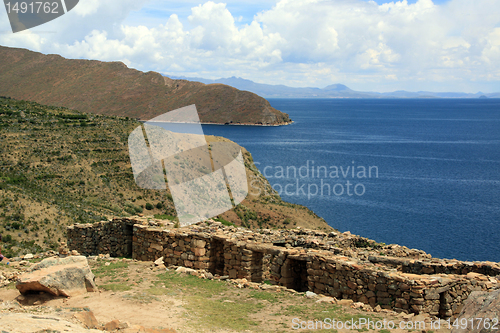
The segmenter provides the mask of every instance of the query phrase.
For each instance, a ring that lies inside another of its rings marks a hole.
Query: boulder
[[[88,264],[87,259],[83,256],[71,256],[64,258],[48,258],[34,265],[25,273],[19,277],[16,287],[23,295],[30,292],[37,291],[41,291],[49,293],[55,296],[64,296],[68,297],[88,292],[93,292],[98,291],[95,281],[95,277],[92,272]]]
[[[452,329],[452,333],[479,333],[498,332],[498,329],[493,329],[491,320],[494,318],[498,318],[498,314],[500,313],[500,290],[495,290],[497,291],[489,292],[475,291],[471,293],[465,302],[462,310],[459,315],[457,323],[461,323],[462,319],[469,321],[469,320],[473,320],[475,324],[475,327],[471,327],[470,322],[466,329],[462,329],[461,327]],[[488,318],[490,326],[484,326],[482,322],[479,326],[477,318]]]

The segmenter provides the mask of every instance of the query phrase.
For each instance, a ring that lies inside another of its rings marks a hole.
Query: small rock
[[[25,260],[33,259],[34,257],[34,255],[30,253],[28,255],[27,253],[24,257],[24,261]]]
[[[362,308],[360,309],[364,308],[364,306],[365,304],[361,302],[355,302],[351,304],[351,307],[354,309],[358,309]]]
[[[316,298],[317,296],[317,294],[313,292],[309,291],[308,290],[305,294],[306,297],[309,298]]]
[[[334,302],[334,298],[330,297],[328,297],[324,296],[326,297],[321,297],[314,303],[332,303]]]
[[[191,274],[195,272],[195,270],[190,268],[183,267],[181,266],[182,267],[178,267],[175,271],[179,273]]]
[[[349,299],[340,299],[342,300],[338,300],[337,303],[339,305],[347,306],[351,306],[351,305],[353,302],[353,300]]]
[[[114,320],[109,322],[104,325],[104,330],[109,331],[113,331],[118,329],[120,325],[121,324],[119,320]]]
[[[164,258],[163,256],[159,258],[155,261],[154,262],[155,265],[158,266],[163,265],[164,263]]]
[[[92,329],[100,327],[99,326],[99,324],[92,311],[83,311],[81,312],[75,313],[74,317],[80,321],[84,326],[86,328]]]

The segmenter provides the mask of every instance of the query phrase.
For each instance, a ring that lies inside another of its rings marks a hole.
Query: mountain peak
[[[323,88],[323,90],[328,91],[351,91],[351,89],[346,86],[342,84],[334,84],[330,85],[326,86],[328,87]]]

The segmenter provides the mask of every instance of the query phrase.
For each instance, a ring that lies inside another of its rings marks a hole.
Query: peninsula
[[[58,55],[47,55],[23,49],[0,46],[0,95],[59,107],[65,107],[83,112],[113,116],[120,116],[144,120],[149,119],[175,109],[189,105],[195,104],[199,113],[201,122],[219,124],[278,125],[290,124],[291,120],[288,115],[273,108],[267,100],[253,93],[241,90],[222,84],[206,84],[184,80],[174,80],[152,71],[144,72],[129,68],[123,62],[104,62],[93,60],[82,60],[66,59]]]

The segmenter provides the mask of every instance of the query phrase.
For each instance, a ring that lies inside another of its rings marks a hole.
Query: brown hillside
[[[259,124],[287,124],[290,120],[288,115],[271,107],[268,101],[252,93],[240,90],[221,84],[206,85],[201,83],[184,80],[173,80],[153,71],[145,73],[128,67],[120,62],[104,62],[92,60],[78,60],[66,59],[58,55],[47,55],[27,50],[0,46],[0,95],[7,96],[17,99],[28,100],[49,105],[61,106],[85,112],[145,119],[149,119],[169,111],[192,104],[196,105],[202,122],[210,123]]]

